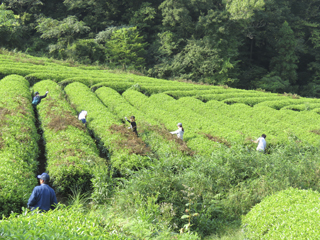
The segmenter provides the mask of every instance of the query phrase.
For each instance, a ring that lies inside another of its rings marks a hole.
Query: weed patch
[[[215,136],[209,135],[211,134],[203,133],[199,133],[205,136],[210,140],[216,142],[221,143],[225,145],[230,148],[231,146],[231,144],[225,139],[221,137]]]
[[[81,130],[86,131],[84,124],[83,124],[69,111],[63,111],[65,112],[61,113],[58,111],[52,110],[54,109],[58,107],[58,106],[54,99],[50,97],[48,97],[48,101],[50,102],[47,106],[46,113],[47,111],[48,116],[47,116],[50,120],[51,121],[47,124],[48,128],[56,132],[59,131],[67,129],[68,126],[73,126]]]
[[[130,154],[135,154],[145,156],[151,153],[151,149],[138,137],[137,138],[136,134],[127,129],[126,125],[117,125],[113,124],[115,125],[110,126],[111,133],[113,134],[117,133],[121,135],[122,137],[121,139],[117,140],[118,149],[125,149],[129,150]]]
[[[320,135],[320,129],[315,129],[310,131],[310,132],[314,133],[318,135]]]
[[[187,155],[192,156],[196,153],[190,149],[183,140],[179,139],[176,135],[172,135],[162,124],[162,126],[152,125],[154,126],[148,125],[146,127],[148,131],[154,131],[156,132],[167,140],[172,141],[173,141],[177,144],[178,148],[178,150],[182,152]]]
[[[65,115],[58,115],[51,118],[51,120],[48,125],[48,128],[51,129],[56,132],[59,131],[64,130],[69,126],[71,125],[75,127],[84,131],[86,131],[84,124],[83,124],[76,119],[75,117],[71,115],[71,112],[65,112]]]
[[[10,114],[10,110],[6,108],[0,108],[0,119],[1,121],[5,119],[5,115]]]

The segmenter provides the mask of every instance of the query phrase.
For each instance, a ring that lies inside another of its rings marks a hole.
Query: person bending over
[[[253,141],[251,142],[258,143],[258,145],[256,149],[256,150],[261,152],[265,152],[266,146],[267,145],[266,140],[265,141],[266,135],[264,134],[262,134],[261,137],[260,137],[255,141],[251,140]]]
[[[178,126],[178,130],[171,132],[169,133],[173,134],[177,134],[177,137],[182,140],[183,140],[184,128],[182,127],[182,123],[178,123],[177,126]]]
[[[81,111],[78,117],[78,119],[82,121],[82,123],[86,124],[87,120],[86,122],[87,112],[88,111],[83,111],[85,110]]]
[[[138,136],[137,130],[137,126],[135,121],[135,117],[133,116],[131,116],[129,121],[126,116],[125,119],[125,120],[131,124],[132,125],[128,128],[131,129],[132,129],[133,132]]]

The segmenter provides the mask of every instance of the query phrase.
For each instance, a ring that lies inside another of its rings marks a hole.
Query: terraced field
[[[305,98],[290,94],[277,94],[261,91],[233,89],[225,86],[212,86],[157,79],[131,74],[117,73],[91,66],[70,66],[66,63],[41,58],[0,55],[0,91],[1,95],[0,106],[0,160],[1,164],[0,173],[0,214],[8,215],[12,211],[20,211],[37,180],[33,176],[37,174],[39,148],[37,144],[40,138],[36,128],[36,121],[39,121],[45,148],[46,170],[51,175],[55,189],[61,194],[68,194],[71,186],[78,185],[91,192],[97,193],[104,182],[100,175],[112,173],[116,176],[129,178],[134,172],[145,168],[149,168],[169,157],[188,159],[213,155],[217,149],[243,146],[253,152],[256,146],[249,140],[258,138],[264,132],[267,136],[268,148],[267,153],[272,153],[273,149],[293,142],[302,146],[320,147],[320,100]],[[34,91],[42,93],[49,90],[49,94],[36,108],[37,120],[31,104],[31,98]],[[129,124],[123,119],[132,115],[136,116],[139,138],[128,129]],[[175,130],[178,122],[182,123],[185,129],[184,140],[180,140],[168,132]],[[82,109],[88,111],[87,126],[81,123],[76,117]],[[15,176],[29,176],[22,179]]]

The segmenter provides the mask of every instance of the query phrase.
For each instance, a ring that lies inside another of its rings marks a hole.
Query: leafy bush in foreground
[[[42,213],[30,212],[26,210],[20,215],[13,214],[8,218],[5,219],[0,222],[0,236],[6,239],[31,239],[38,240],[47,239],[58,240],[81,239],[112,240],[129,239],[127,238],[123,238],[105,231],[102,221],[99,218],[91,217],[76,207],[59,207],[53,211],[51,210],[46,213]]]
[[[248,213],[250,209],[265,198],[279,191],[292,187],[306,189],[320,190],[319,162],[320,152],[315,148],[301,148],[292,142],[286,146],[273,150],[271,154],[261,154],[255,151],[249,153],[246,148],[235,147],[218,149],[209,157],[196,157],[190,160],[183,158],[167,158],[163,161],[160,161],[150,169],[142,169],[134,174],[125,184],[124,188],[116,191],[114,199],[115,213],[134,214],[137,208],[129,207],[133,198],[131,193],[138,192],[145,197],[157,193],[157,203],[165,205],[172,203],[172,208],[175,215],[170,219],[170,225],[177,231],[187,222],[181,218],[185,213],[187,201],[182,191],[185,185],[194,189],[188,193],[194,194],[193,204],[190,209],[200,215],[192,219],[191,231],[195,231],[202,237],[220,232],[227,225],[234,221],[239,221],[242,215]]]
[[[25,206],[34,186],[38,183],[34,176],[37,166],[37,159],[39,151],[37,143],[39,137],[34,121],[33,109],[31,103],[31,96],[29,90],[29,83],[23,77],[15,75],[11,75],[0,81],[0,168],[0,215],[7,215],[12,211],[20,211],[22,206]]]
[[[320,217],[319,212],[320,196],[319,192],[308,190],[300,190],[292,188],[277,193],[264,199],[261,203],[257,204],[243,219],[243,223],[245,234],[248,239],[318,239],[320,235],[320,231],[319,227]]]

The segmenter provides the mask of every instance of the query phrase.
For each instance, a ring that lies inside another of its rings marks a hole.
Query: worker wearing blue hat
[[[54,205],[58,203],[57,202],[56,195],[53,189],[48,185],[50,178],[48,174],[46,173],[42,173],[42,174],[37,176],[37,177],[40,181],[40,186],[36,186],[33,190],[33,191],[28,201],[28,207],[32,210],[34,210],[38,208],[40,211],[47,211],[54,208]]]

